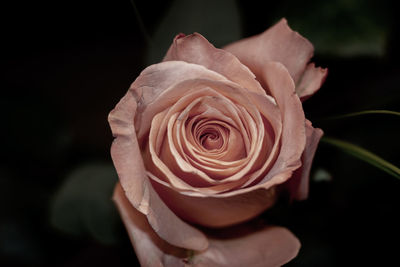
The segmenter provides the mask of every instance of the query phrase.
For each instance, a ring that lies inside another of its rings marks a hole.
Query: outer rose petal
[[[171,189],[157,182],[153,182],[154,187],[161,197],[174,212],[184,219],[197,224],[210,227],[224,227],[243,222],[255,217],[273,205],[276,200],[276,193],[274,187],[268,190],[264,189],[253,190],[249,192],[220,198],[216,197],[194,197],[182,194]]]
[[[315,63],[309,63],[303,75],[296,85],[296,92],[299,96],[301,99],[301,101],[304,101],[314,94],[321,86],[325,80],[328,72],[328,71],[329,70],[320,68],[321,67],[315,68]]]
[[[206,251],[195,256],[193,260],[193,266],[200,267],[207,267],[211,266],[220,267],[240,267],[244,266],[261,267],[274,267],[281,266],[296,257],[300,248],[300,243],[296,237],[286,228],[273,226],[266,226],[262,229],[243,236],[229,239],[210,239],[210,246]]]
[[[168,61],[175,60],[188,62],[204,66],[209,69],[221,74],[230,80],[241,85],[251,91],[264,94],[264,90],[255,79],[255,75],[232,54],[224,50],[215,48],[208,40],[198,33],[195,33],[188,36],[180,35],[176,36],[163,61]]]
[[[137,104],[135,99],[129,90],[128,93],[123,97],[109,116],[109,122],[114,136],[116,137],[112,145],[111,152],[112,158],[120,180],[121,184],[124,189],[129,200],[135,208],[146,216],[152,228],[156,231],[158,235],[170,243],[177,246],[198,250],[204,250],[208,245],[206,237],[197,229],[184,222],[173,213],[162,201],[154,190],[147,178],[133,123],[133,118],[135,117]]]
[[[234,236],[226,237],[222,239],[209,238],[210,244],[208,249],[202,252],[195,253],[189,258],[185,250],[172,246],[160,239],[150,226],[143,215],[133,208],[127,200],[121,187],[118,184],[114,192],[114,200],[119,210],[139,260],[143,267],[155,267],[159,266],[172,267],[186,266],[203,267],[209,266],[218,267],[260,266],[267,267],[280,266],[288,262],[296,256],[300,247],[300,244],[297,238],[285,228],[272,226],[266,227],[256,231],[252,228],[239,229],[233,232]]]
[[[301,161],[300,159],[305,147],[306,140],[305,131],[305,117],[301,102],[294,90],[294,84],[287,70],[282,64],[275,62],[268,62],[265,67],[261,77],[264,81],[271,94],[276,100],[282,115],[283,126],[280,153],[274,165],[263,180],[260,182],[266,189],[276,184],[280,184],[284,182],[292,176],[293,171],[301,166]]]
[[[126,197],[121,185],[118,183],[115,188],[114,192],[113,199],[116,204],[120,214],[135,250],[140,264],[144,267],[149,266],[153,267],[172,266],[184,266],[184,262],[180,259],[185,257],[185,250],[172,246],[158,236],[149,224],[145,216],[134,208]]]
[[[323,69],[314,67],[314,65],[308,65],[306,73],[305,70],[308,62],[313,55],[314,48],[312,44],[298,33],[291,30],[288,25],[286,19],[281,19],[278,23],[261,34],[244,39],[223,48],[238,57],[241,62],[250,68],[262,85],[265,85],[260,78],[264,69],[265,64],[271,61],[281,62],[286,67],[296,84],[301,80],[303,80],[296,90],[301,98],[308,96],[317,91],[323,82],[327,72]]]
[[[293,177],[287,182],[287,186],[292,199],[299,200],[304,200],[308,197],[309,181],[309,177],[312,163],[319,141],[323,134],[322,130],[318,128],[313,128],[311,122],[307,120],[306,123],[306,146],[304,151],[302,155],[302,166],[294,172]]]

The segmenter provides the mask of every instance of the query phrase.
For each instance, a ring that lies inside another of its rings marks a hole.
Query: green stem
[[[394,165],[385,160],[371,152],[354,144],[348,142],[333,138],[329,137],[322,137],[321,142],[328,144],[340,149],[345,152],[362,160],[376,167],[397,178],[400,179],[400,169]]]
[[[367,110],[365,111],[355,112],[342,115],[334,116],[326,118],[326,120],[330,120],[346,118],[359,116],[363,115],[376,114],[380,114],[400,116],[400,112],[387,110]]]

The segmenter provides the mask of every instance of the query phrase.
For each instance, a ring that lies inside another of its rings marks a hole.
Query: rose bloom
[[[300,247],[298,239],[286,228],[249,222],[272,206],[281,192],[286,192],[292,199],[301,200],[307,198],[310,168],[322,131],[313,127],[305,117],[301,102],[318,90],[326,76],[328,70],[319,68],[309,61],[313,54],[313,47],[310,42],[288,27],[286,20],[282,20],[263,33],[231,44],[218,50],[200,34],[176,36],[163,61],[143,70],[109,116],[109,122],[115,139],[111,149],[112,158],[119,177],[119,182],[115,189],[114,198],[139,260],[142,266],[280,266],[296,256]]]

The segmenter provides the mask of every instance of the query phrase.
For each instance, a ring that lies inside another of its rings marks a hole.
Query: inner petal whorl
[[[228,140],[230,130],[225,127],[226,123],[215,119],[207,119],[203,118],[198,120],[195,118],[191,118],[195,120],[195,121],[192,125],[191,131],[193,135],[195,142],[199,147],[201,151],[209,153],[217,153],[223,151],[226,147]]]
[[[205,128],[200,135],[200,143],[205,149],[210,150],[217,150],[221,148],[224,142],[224,141],[219,130],[214,128]]]

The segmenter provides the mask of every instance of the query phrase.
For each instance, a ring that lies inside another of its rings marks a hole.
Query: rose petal
[[[135,208],[146,216],[150,224],[157,233],[164,239],[170,243],[180,247],[202,250],[207,247],[208,243],[206,238],[200,231],[184,222],[173,213],[161,200],[149,182],[142,159],[133,124],[133,119],[135,116],[137,104],[135,99],[130,91],[120,100],[115,108],[109,115],[109,122],[114,136],[116,137],[112,145],[111,152],[112,158],[122,186],[129,200]],[[180,228],[178,233],[175,227]]]
[[[291,30],[288,25],[286,19],[281,19],[279,22],[264,32],[258,35],[243,39],[224,47],[225,50],[230,52],[239,58],[240,61],[251,69],[255,73],[257,77],[260,77],[263,71],[263,66],[266,62],[273,61],[280,62],[288,69],[290,74],[296,82],[304,71],[307,63],[313,54],[313,46],[309,41],[297,33]]]
[[[309,63],[304,73],[301,78],[296,85],[296,92],[299,96],[302,102],[303,101],[304,101],[314,94],[321,86],[325,80],[328,73],[328,69],[319,68],[321,67],[315,68],[315,63]]]
[[[279,108],[281,110],[283,127],[280,152],[273,167],[259,184],[259,186],[263,186],[269,188],[274,185],[283,183],[290,178],[294,170],[300,167],[301,163],[300,159],[305,147],[306,140],[305,129],[305,117],[301,102],[294,89],[294,84],[287,70],[281,63],[273,62],[269,62],[265,67],[262,77],[268,87],[269,91],[276,100]]]
[[[257,230],[253,227],[240,226],[227,233],[224,238],[209,237],[210,246],[207,250],[200,252],[194,252],[192,256],[184,250],[170,245],[160,238],[152,229],[143,215],[131,206],[129,201],[127,200],[121,187],[118,184],[115,189],[113,198],[121,214],[122,219],[124,223],[141,265],[145,267],[166,266],[164,267],[194,266],[198,267],[205,266],[225,267],[246,266],[280,266],[286,263],[295,257],[299,251],[300,245],[299,241],[291,232],[284,228],[273,226],[264,226]]]
[[[297,200],[304,200],[308,197],[309,181],[309,177],[312,163],[319,141],[323,134],[322,130],[318,128],[313,128],[311,122],[307,120],[306,123],[306,137],[307,135],[306,145],[305,149],[302,155],[302,166],[294,172],[293,177],[288,181],[287,185],[291,198]]]
[[[118,209],[135,251],[140,264],[144,267],[181,266],[186,266],[182,260],[185,256],[185,250],[172,246],[158,236],[149,224],[145,216],[133,207],[127,198],[119,182],[114,189],[113,199]]]
[[[155,189],[165,203],[177,214],[182,218],[188,221],[201,225],[209,227],[223,227],[243,222],[253,218],[257,216],[274,204],[276,200],[276,195],[275,188],[271,188],[267,190],[263,188],[252,190],[250,192],[238,194],[236,190],[227,196],[221,197],[218,195],[206,197],[198,196],[191,194],[184,194],[172,189],[166,184],[161,182],[153,177],[152,182]]]
[[[202,65],[209,69],[219,73],[223,75],[230,80],[239,84],[251,91],[263,94],[264,90],[256,80],[254,74],[233,55],[230,53],[221,49],[216,48],[205,38],[200,34],[196,33],[186,36],[181,34],[176,36],[163,61],[177,60]]]
[[[264,65],[271,61],[281,62],[288,70],[295,83],[302,80],[297,91],[300,97],[306,97],[317,91],[324,80],[326,75],[326,70],[319,68],[315,68],[314,64],[307,66],[307,64],[313,55],[314,48],[312,44],[306,39],[296,32],[292,31],[288,25],[286,19],[281,19],[279,22],[261,34],[244,39],[224,47],[224,49],[235,55],[244,64],[250,68],[262,85],[265,85],[261,78],[264,69]],[[305,73],[306,65],[307,70]]]
[[[210,245],[207,250],[199,254],[195,254],[192,260],[193,266],[202,267],[214,266],[219,267],[239,267],[243,266],[266,267],[272,267],[281,266],[291,260],[297,255],[300,248],[300,243],[296,237],[286,228],[273,226],[268,226],[257,231],[253,231],[249,234],[237,238],[221,239],[210,239]]]

